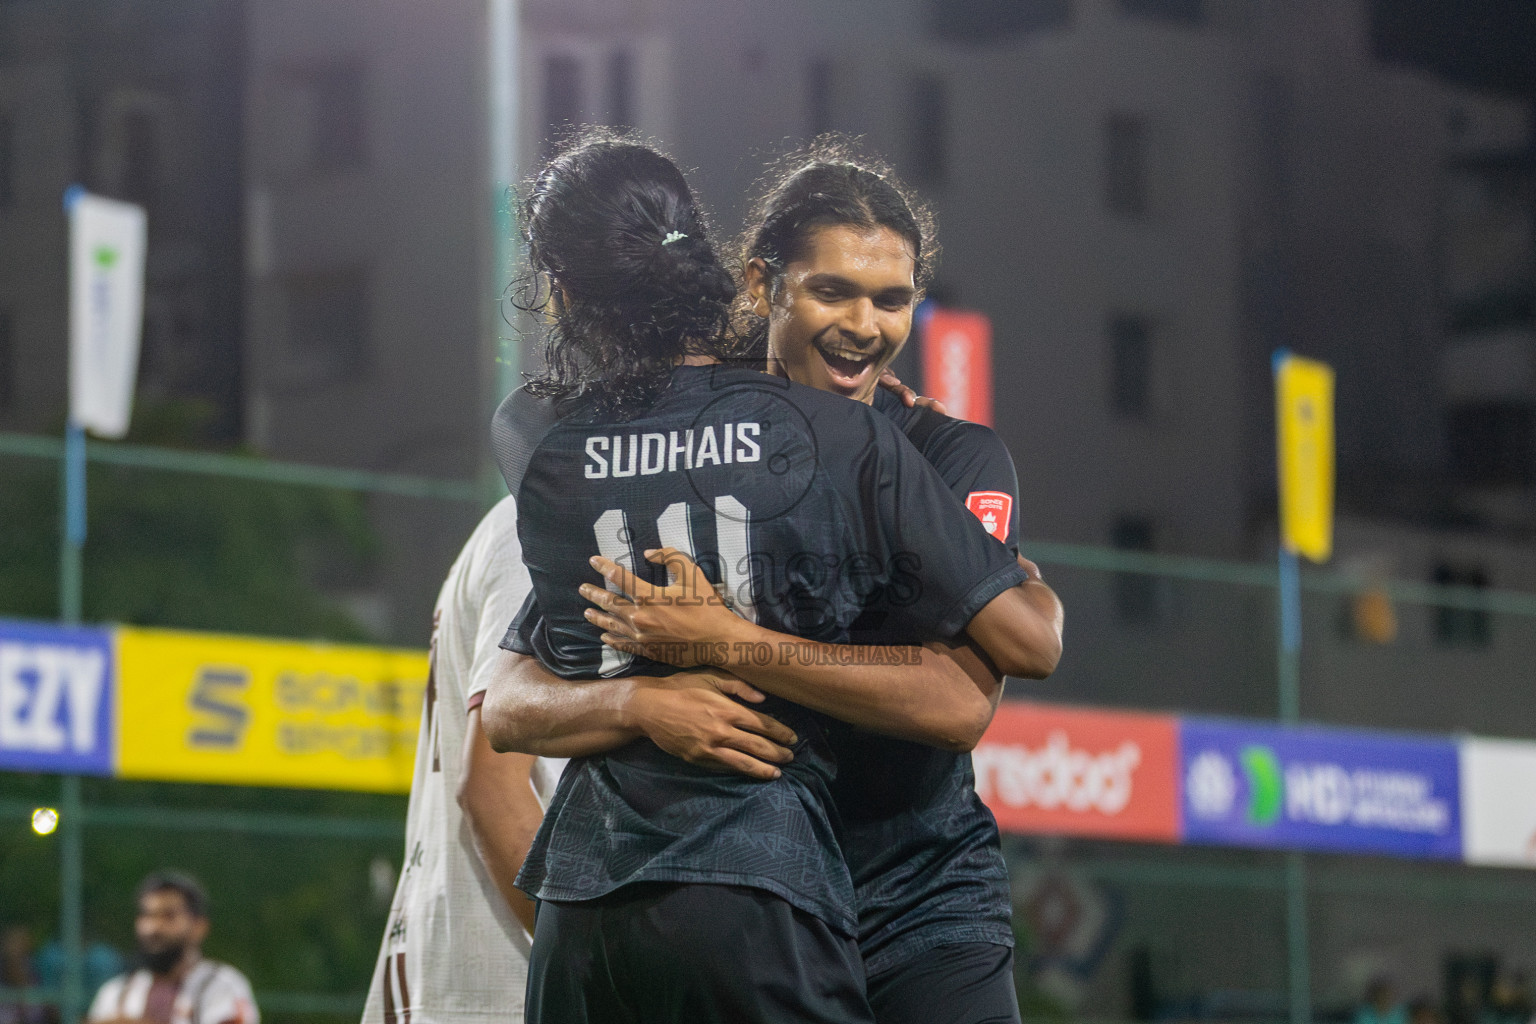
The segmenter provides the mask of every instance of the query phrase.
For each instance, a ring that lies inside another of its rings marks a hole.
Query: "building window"
[[[1468,403],[1452,407],[1447,414],[1447,433],[1451,475],[1458,484],[1475,487],[1530,487],[1536,484],[1536,412],[1530,403],[1505,401]]]
[[[948,105],[944,82],[936,77],[924,75],[916,78],[911,83],[908,108],[909,120],[906,171],[914,182],[922,186],[935,187],[944,184],[947,173],[948,127]]]
[[[570,134],[573,128],[582,122],[584,108],[581,64],[576,56],[568,54],[550,54],[545,57],[543,67],[543,118],[546,130],[544,143],[546,154],[552,153],[562,140]]]
[[[17,392],[16,375],[16,366],[13,317],[9,311],[0,309],[0,414],[9,413],[13,408]]]
[[[367,81],[363,65],[353,58],[329,63],[289,65],[274,76],[271,93],[274,128],[263,155],[291,173],[323,175],[343,173],[363,169],[368,159]]]
[[[1110,406],[1114,415],[1123,419],[1146,420],[1151,414],[1152,328],[1145,318],[1132,315],[1118,315],[1111,318],[1109,325],[1110,361]]]
[[[1442,646],[1461,647],[1486,647],[1491,641],[1491,624],[1489,612],[1484,609],[1451,607],[1437,605],[1434,612],[1436,641]],[[1489,584],[1486,573],[1481,566],[1458,565],[1442,561],[1435,566],[1431,579],[1435,585],[1469,587],[1483,591]]]
[[[1148,211],[1148,171],[1146,126],[1139,117],[1116,112],[1105,119],[1105,144],[1106,205],[1111,212],[1124,218],[1139,219],[1145,217]]]
[[[1198,24],[1204,19],[1203,0],[1119,0],[1121,11],[1128,15],[1186,24]]]
[[[353,170],[364,166],[367,156],[366,94],[363,69],[355,63],[341,63],[313,70],[309,76],[313,105],[312,165],[316,170],[330,172]]]
[[[0,112],[0,208],[7,208],[15,204],[15,122],[8,113]]]
[[[818,58],[810,62],[807,79],[807,121],[811,136],[817,136],[832,130],[832,97],[834,70],[833,62],[826,58]]]
[[[289,277],[284,287],[287,322],[286,364],[281,375],[306,386],[321,385],[359,376],[368,369],[370,358],[368,340],[369,330],[367,277],[359,270],[339,270]]]
[[[122,199],[142,205],[153,213],[161,176],[160,157],[160,128],[157,116],[148,110],[128,110],[122,115],[121,130],[121,176],[119,184],[119,194]]]
[[[928,0],[928,18],[930,30],[937,38],[955,42],[992,43],[1041,30],[1066,27],[1071,21],[1071,0]]]
[[[610,54],[607,70],[608,124],[620,128],[634,127],[633,95],[635,74],[633,57],[629,49],[620,47]]]
[[[1114,601],[1117,615],[1122,624],[1141,625],[1156,623],[1162,618],[1162,581],[1156,576],[1138,572],[1118,572],[1114,578]],[[1154,528],[1150,519],[1140,516],[1124,516],[1116,521],[1111,532],[1111,545],[1119,550],[1149,552],[1154,550]]]

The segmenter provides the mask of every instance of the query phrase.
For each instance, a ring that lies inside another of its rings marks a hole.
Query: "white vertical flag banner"
[[[121,438],[128,430],[137,373],[144,298],[144,268],[147,226],[146,213],[142,206],[93,195],[76,185],[66,193],[65,204],[70,225],[70,422],[103,437]]]

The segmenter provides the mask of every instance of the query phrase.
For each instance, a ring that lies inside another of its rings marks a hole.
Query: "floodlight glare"
[[[47,836],[55,832],[59,822],[59,814],[55,809],[47,807],[41,807],[34,810],[31,819],[32,828],[38,835]]]

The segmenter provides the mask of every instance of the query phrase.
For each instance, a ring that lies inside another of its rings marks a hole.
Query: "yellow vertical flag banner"
[[[1319,563],[1331,556],[1335,476],[1334,417],[1334,371],[1326,364],[1286,353],[1275,358],[1281,542],[1286,549]]]
[[[119,673],[118,777],[208,783],[399,792],[410,790],[420,713],[429,671],[425,652],[285,641],[123,627],[115,630]]]

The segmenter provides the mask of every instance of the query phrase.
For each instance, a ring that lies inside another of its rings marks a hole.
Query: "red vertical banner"
[[[922,322],[922,352],[923,388],[928,395],[944,403],[950,416],[990,426],[993,421],[991,350],[992,328],[989,318],[982,313],[929,306]]]

